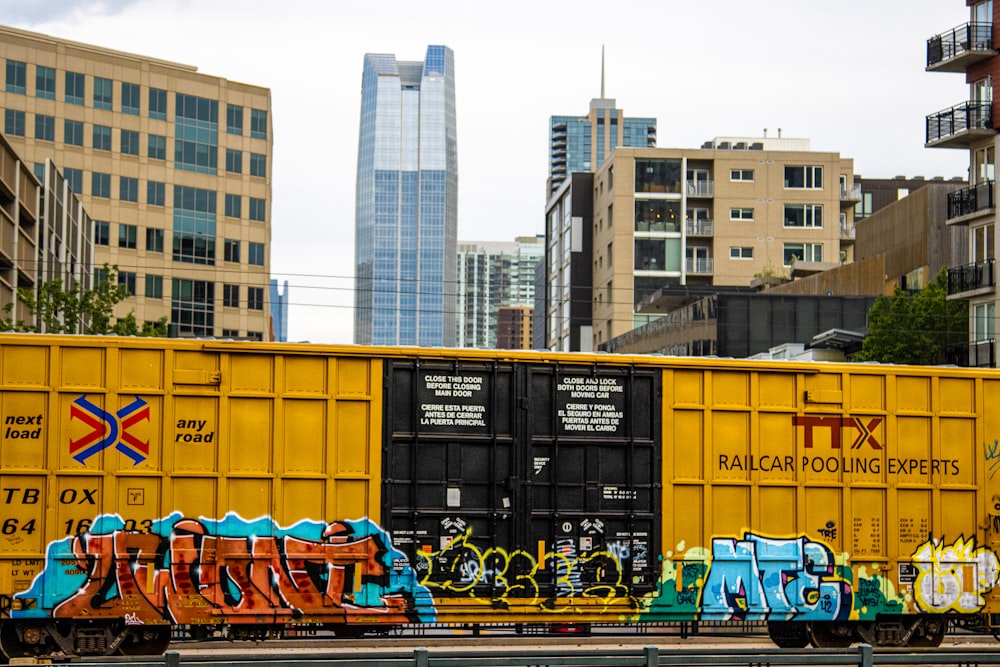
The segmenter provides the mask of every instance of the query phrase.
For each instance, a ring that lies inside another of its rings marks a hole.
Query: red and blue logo
[[[143,441],[129,432],[130,428],[142,421],[148,422],[150,418],[149,404],[137,396],[134,401],[114,413],[107,412],[90,402],[84,394],[71,404],[70,418],[78,420],[91,428],[90,432],[80,438],[70,441],[70,453],[73,459],[83,464],[87,459],[108,448],[114,446],[116,450],[128,457],[137,465],[149,457],[149,440]]]

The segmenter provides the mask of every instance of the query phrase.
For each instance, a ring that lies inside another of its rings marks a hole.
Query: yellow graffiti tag
[[[987,547],[976,547],[975,538],[967,540],[961,537],[952,544],[941,544],[936,540],[924,542],[910,558],[919,571],[914,586],[914,597],[918,606],[925,611],[940,612],[952,611],[961,612],[978,611],[986,604],[982,594],[988,591],[996,584],[1000,565],[996,554]]]
[[[572,610],[574,598],[587,598],[587,611],[600,611],[600,604],[608,606],[629,595],[620,558],[613,550],[601,550],[577,554],[550,550],[537,557],[524,550],[509,552],[500,547],[480,548],[472,542],[472,530],[468,529],[450,541],[446,547],[436,552],[417,552],[421,562],[416,569],[423,574],[420,583],[427,588],[466,594],[474,598],[476,586],[490,586],[493,601],[515,601],[520,604],[537,605],[547,612]],[[557,604],[552,598],[541,598],[542,582],[555,584]],[[584,576],[584,569],[595,576]],[[599,603],[597,609],[592,605],[595,600]]]

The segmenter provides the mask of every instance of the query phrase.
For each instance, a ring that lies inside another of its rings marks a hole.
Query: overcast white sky
[[[776,136],[810,138],[814,148],[853,158],[856,172],[866,177],[967,175],[967,152],[924,148],[924,117],[968,98],[963,74],[925,73],[926,39],[970,20],[963,0],[843,0],[832,4],[799,0],[616,0],[510,0],[502,5],[472,0],[402,1],[274,0],[0,0],[1,23],[59,37],[197,66],[203,72],[272,89],[274,140],[271,276],[290,283],[289,339],[348,344],[352,339],[354,194],[362,64],[365,52],[392,52],[401,60],[422,60],[427,44],[445,44],[455,51],[459,158],[459,240],[511,241],[514,236],[542,234],[549,115],[586,114],[591,99],[600,95],[601,46],[606,47],[606,92],[628,116],[657,117],[660,147],[696,147],[714,136]]]

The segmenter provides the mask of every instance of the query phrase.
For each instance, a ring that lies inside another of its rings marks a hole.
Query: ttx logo
[[[861,417],[830,417],[808,416],[794,416],[792,425],[804,427],[804,448],[812,448],[814,444],[814,429],[828,429],[830,434],[831,449],[841,449],[842,443],[842,434],[844,429],[851,428],[857,430],[857,435],[850,446],[850,449],[859,449],[866,443],[876,450],[881,450],[882,446],[874,436],[874,432],[883,421],[882,417],[871,417],[866,424]]]

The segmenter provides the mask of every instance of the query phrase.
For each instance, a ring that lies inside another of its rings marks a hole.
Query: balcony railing
[[[971,63],[992,56],[992,24],[971,22],[956,27],[951,30],[927,39],[927,70],[944,71],[964,71]]]
[[[994,193],[994,180],[987,180],[975,185],[948,193],[947,198],[947,205],[948,209],[947,218],[949,220],[995,208]]]
[[[955,146],[967,145],[972,139],[967,135],[977,136],[992,133],[992,123],[991,104],[987,102],[967,101],[926,117],[926,144],[950,147]]]
[[[714,196],[714,181],[688,181],[686,187],[687,195],[697,197],[710,197]]]
[[[854,184],[849,187],[845,185],[841,185],[841,200],[858,201],[862,199],[861,184]]]
[[[952,295],[986,288],[995,287],[994,270],[994,259],[990,259],[954,268],[948,269],[948,294]]]
[[[846,222],[840,222],[840,238],[843,240],[856,239],[856,229],[854,225]]]
[[[995,339],[987,339],[966,344],[949,346],[945,353],[947,362],[962,367],[979,367],[996,368]]]
[[[690,236],[712,236],[714,233],[714,221],[710,220],[687,220],[685,223],[686,234]]]
[[[689,274],[712,274],[714,270],[714,258],[697,257],[699,258],[687,258],[686,263],[686,272]]]

